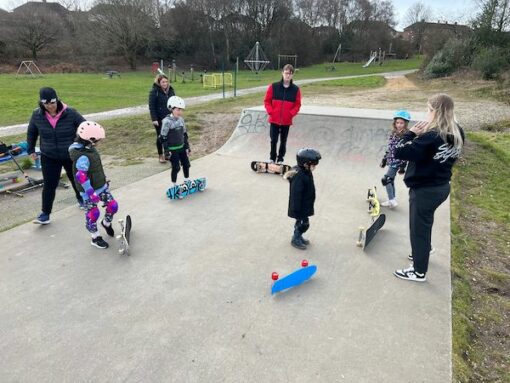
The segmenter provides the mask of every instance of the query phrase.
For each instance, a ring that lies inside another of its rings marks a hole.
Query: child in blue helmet
[[[388,166],[388,169],[381,181],[387,192],[388,196],[388,200],[381,203],[381,206],[392,208],[398,206],[395,190],[394,180],[397,173],[404,174],[407,163],[408,162],[395,158],[395,149],[397,144],[405,133],[408,131],[408,126],[411,116],[409,112],[405,110],[398,110],[393,117],[393,129],[388,141],[388,144],[386,152],[380,164],[381,168]]]

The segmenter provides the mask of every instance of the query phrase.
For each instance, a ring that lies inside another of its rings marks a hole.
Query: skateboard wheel
[[[302,267],[306,267],[308,266],[308,262],[305,258],[304,260],[302,260],[301,265]]]
[[[271,276],[272,280],[275,281],[279,279],[279,276],[277,272],[273,272]]]

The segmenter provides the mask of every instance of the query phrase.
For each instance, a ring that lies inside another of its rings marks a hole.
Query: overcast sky
[[[421,1],[431,8],[434,16],[433,21],[439,20],[452,22],[467,23],[472,16],[479,11],[474,0],[423,0]],[[397,26],[396,30],[401,30],[405,27],[404,16],[409,7],[417,1],[415,0],[393,0],[394,7],[396,15]],[[10,11],[17,6],[28,1],[25,0],[0,0],[0,8]],[[82,0],[82,4],[88,4],[92,3],[92,0]],[[47,0],[51,2],[55,0]]]

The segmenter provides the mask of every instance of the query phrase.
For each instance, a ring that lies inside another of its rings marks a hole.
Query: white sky
[[[433,22],[438,20],[452,22],[467,23],[473,15],[478,12],[478,8],[476,5],[475,0],[421,0],[433,11]],[[393,0],[394,7],[396,15],[397,25],[396,30],[402,30],[406,26],[403,20],[405,14],[409,7],[418,0]],[[25,0],[0,0],[0,8],[9,11],[18,6],[28,1]],[[91,4],[93,0],[76,0],[85,7],[87,4]],[[63,0],[61,1],[69,3],[70,1]],[[47,0],[50,1],[58,1],[56,0]]]

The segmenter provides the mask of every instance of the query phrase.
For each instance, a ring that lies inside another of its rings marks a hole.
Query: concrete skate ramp
[[[233,137],[216,153],[192,162],[191,175],[208,177],[208,190],[179,201],[169,201],[163,193],[171,181],[168,171],[114,191],[123,215],[129,212],[133,216],[132,257],[117,256],[115,240],[108,239],[112,247],[104,252],[89,245],[82,212],[73,207],[52,215],[52,224],[42,228],[29,223],[0,234],[0,312],[2,355],[0,359],[0,381],[5,382],[361,382],[451,382],[450,242],[449,211],[447,202],[436,213],[433,242],[436,252],[432,255],[427,283],[420,284],[402,281],[392,276],[393,270],[407,265],[409,249],[407,193],[399,175],[396,194],[401,206],[387,213],[387,223],[364,252],[355,246],[359,225],[370,223],[365,200],[367,186],[379,185],[383,170],[378,167],[389,132],[391,113],[385,111],[314,109],[303,108],[289,134],[287,162],[293,165],[296,150],[303,145],[319,149],[324,157],[314,174],[317,192],[316,214],[306,235],[312,243],[305,252],[289,246],[294,221],[287,217],[288,182],[275,175],[257,174],[249,169],[250,161],[268,159],[269,137],[265,114],[258,108],[244,111]],[[271,272],[276,271],[282,276],[298,268],[303,257],[318,266],[318,272],[308,283],[275,296],[270,296]],[[381,200],[386,195],[380,186]]]

